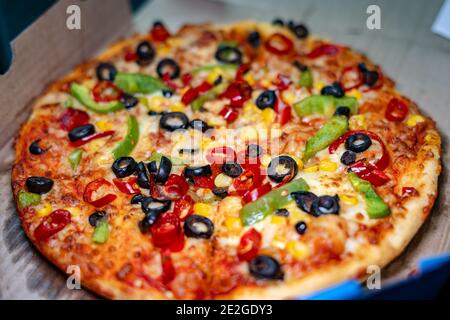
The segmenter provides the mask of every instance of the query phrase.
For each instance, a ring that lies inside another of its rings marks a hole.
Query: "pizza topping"
[[[266,40],[265,45],[266,50],[274,54],[279,55],[285,55],[289,53],[293,48],[293,43],[291,39],[290,39],[286,36],[280,33],[274,33]]]
[[[296,192],[291,193],[291,195],[295,201],[295,202],[300,209],[307,213],[313,214],[313,202],[317,202],[318,198],[314,193],[307,191],[298,191]]]
[[[302,235],[306,233],[307,229],[307,224],[303,221],[299,221],[297,224],[296,222],[295,229],[299,235]]]
[[[203,166],[197,166],[195,167],[187,166],[184,170],[183,174],[185,178],[189,180],[193,180],[194,177],[207,176],[211,176],[212,174],[211,166],[209,165],[205,165]]]
[[[82,153],[83,153],[82,149],[75,149],[70,153],[68,157],[69,163],[72,169],[72,170],[76,170],[81,161],[82,157]]]
[[[238,177],[237,177],[233,183],[233,187],[238,195],[242,196],[250,190],[254,189],[261,185],[264,179],[261,173],[259,166],[255,165],[246,165],[245,171]]]
[[[230,177],[235,178],[241,175],[243,171],[243,170],[240,164],[233,162],[228,162],[222,165],[222,170],[224,174]]]
[[[150,231],[152,237],[152,241],[154,245],[161,248],[165,248],[179,241],[180,237],[184,239],[184,237],[181,231],[180,221],[177,215],[168,212],[162,214],[155,223],[151,226]]]
[[[174,207],[173,212],[178,215],[179,219],[182,221],[184,221],[188,215],[189,216],[193,211],[194,200],[188,195],[184,195],[183,197],[174,202]]]
[[[310,59],[315,59],[319,58],[323,56],[334,56],[338,54],[341,50],[341,48],[335,45],[331,44],[323,44],[313,49],[307,56]]]
[[[390,180],[388,176],[382,171],[374,165],[362,159],[354,163],[349,166],[349,170],[355,173],[359,177],[369,182],[375,186],[380,186],[386,183]]]
[[[165,26],[161,21],[155,21],[152,28],[151,27],[150,34],[151,36],[153,41],[158,42],[163,42],[167,40],[170,36],[170,34],[166,27]]]
[[[260,279],[264,279],[283,280],[284,274],[280,266],[279,262],[272,257],[265,255],[259,255],[252,259],[249,263],[249,271],[255,278]]]
[[[350,66],[343,69],[341,76],[339,81],[344,91],[348,91],[360,87],[364,82],[364,80],[363,75],[358,66]]]
[[[310,69],[309,68],[305,66],[307,68],[302,71],[299,79],[298,84],[303,87],[310,88],[313,86],[313,75]]]
[[[142,66],[148,65],[152,62],[155,57],[156,53],[152,45],[147,41],[141,41],[143,42],[139,43],[136,49],[137,61],[138,64]]]
[[[144,94],[150,94],[160,90],[164,90],[168,89],[166,85],[159,79],[155,77],[146,74],[134,73],[123,73],[119,72],[116,77],[114,83],[115,85],[125,92],[129,94],[143,93]]]
[[[129,115],[127,122],[127,126],[128,126],[126,135],[124,139],[115,146],[112,152],[114,159],[116,159],[127,156],[131,153],[137,144],[139,139],[139,125],[137,120],[135,116]]]
[[[105,102],[118,101],[120,98],[122,94],[121,90],[112,83],[107,81],[99,81],[94,87],[92,91],[92,94],[94,98],[95,102],[99,103],[100,102]]]
[[[215,54],[215,58],[220,62],[230,64],[240,64],[242,61],[242,55],[241,51],[237,48],[232,46],[226,45],[219,45],[219,46]]]
[[[18,192],[17,196],[19,209],[22,209],[27,207],[33,205],[39,204],[41,200],[41,195],[39,194],[28,192],[22,190]]]
[[[274,90],[266,90],[260,94],[256,100],[256,105],[258,108],[262,110],[266,108],[274,108],[275,105],[277,101],[277,96]]]
[[[340,106],[336,108],[335,115],[342,115],[347,117],[348,118],[350,117],[351,111],[349,107],[344,106]]]
[[[112,169],[113,173],[119,178],[123,178],[129,176],[135,172],[137,168],[137,164],[135,160],[131,157],[120,157],[113,162]]]
[[[247,38],[248,43],[254,48],[256,49],[257,48],[260,46],[260,37],[261,39],[259,32],[255,31],[254,31],[250,33],[249,34]]]
[[[119,101],[112,101],[104,103],[98,103],[92,99],[89,88],[74,82],[71,86],[71,94],[82,104],[88,109],[92,111],[97,113],[104,114],[120,110],[124,108],[123,104]],[[118,98],[121,96],[117,96],[117,100]],[[116,79],[117,81],[117,76]]]
[[[333,96],[329,95],[313,95],[308,97],[307,97],[293,105],[295,111],[297,115],[301,117],[311,115],[323,115],[327,117],[331,117],[337,110],[337,107],[345,107],[349,108],[351,113],[356,114],[358,106],[357,99],[353,97],[345,97],[337,98]]]
[[[188,118],[184,113],[180,112],[170,112],[162,115],[159,122],[160,128],[164,129],[167,131],[172,132],[176,130],[183,129],[187,129],[189,124],[189,120]]]
[[[325,95],[325,96],[329,95],[333,96],[337,98],[341,98],[344,97],[345,94],[343,89],[339,83],[340,82],[335,82],[331,85],[323,87],[321,91],[321,95]]]
[[[262,241],[262,237],[260,233],[253,228],[251,228],[243,234],[240,241],[237,251],[238,256],[241,261],[249,261],[256,257],[261,246]]]
[[[198,130],[204,133],[205,132],[211,128],[206,122],[200,119],[193,119],[189,124],[193,129]]]
[[[39,176],[33,176],[26,179],[26,185],[27,189],[29,192],[41,195],[49,192],[52,188],[54,184],[53,180],[45,177]]]
[[[112,184],[103,178],[100,178],[90,182],[85,188],[83,196],[83,200],[88,203],[98,208],[105,206],[115,200],[117,197],[115,194],[102,192],[101,193],[102,189],[111,189]],[[97,196],[100,192],[101,196]]]
[[[48,148],[45,149],[39,146],[39,141],[40,143],[41,139],[37,139],[30,144],[29,148],[28,148],[30,153],[34,155],[40,155],[44,153],[50,149]]]
[[[137,163],[136,167],[137,179],[139,187],[146,189],[150,189],[150,180],[148,175],[147,172],[145,164],[141,161],[142,162]]]
[[[130,109],[136,106],[139,102],[139,100],[134,96],[127,93],[122,93],[121,98],[120,96],[120,101],[124,106],[126,109]]]
[[[292,157],[288,156],[280,156],[272,159],[268,167],[268,175],[271,180],[275,182],[288,182],[292,180],[297,174],[298,170],[298,166],[296,162]]]
[[[230,101],[230,106],[236,108],[241,108],[245,102],[251,98],[252,88],[246,81],[242,80],[237,80],[232,82],[221,95],[222,96],[228,98]]]
[[[106,216],[103,217],[97,221],[94,231],[92,235],[92,242],[99,244],[103,244],[104,243],[108,240],[109,234],[109,225]]]
[[[180,67],[176,62],[176,61],[170,58],[165,58],[160,61],[157,66],[156,69],[158,76],[163,79],[175,79],[179,77],[180,73]]]
[[[162,184],[166,182],[169,177],[170,173],[172,169],[172,163],[168,157],[162,156],[159,163],[159,166],[156,173],[155,178],[155,182],[158,183]]]
[[[312,214],[317,217],[322,215],[331,214],[338,214],[340,209],[339,203],[339,199],[338,195],[334,195],[336,196],[321,196],[314,200],[312,204]]]
[[[385,117],[390,121],[399,122],[403,121],[406,117],[408,113],[409,109],[407,104],[401,100],[396,98],[392,98],[389,102],[385,113]]]
[[[252,202],[263,196],[272,190],[272,186],[268,181],[267,183],[260,185],[253,189],[248,191],[244,194],[243,199],[244,203],[247,203]]]
[[[183,99],[186,95],[185,102],[191,103],[191,107],[192,111],[197,111],[202,110],[203,107],[205,103],[214,99],[225,91],[227,87],[227,84],[223,83],[221,83],[210,89],[205,93],[199,96],[196,93],[195,97],[196,96],[192,102],[188,101],[188,100],[192,99],[190,97],[186,96],[189,92],[189,90],[196,90],[195,88],[193,89],[189,89],[183,97]],[[195,92],[190,94],[194,95]]]
[[[367,211],[368,216],[372,219],[384,218],[390,214],[390,208],[376,192],[371,184],[367,181],[360,179],[355,173],[351,172],[347,175],[354,189],[358,192],[362,194],[365,200]]]
[[[117,74],[117,70],[115,66],[113,64],[109,63],[99,63],[96,68],[96,75],[98,80],[101,81],[114,81],[114,79]]]
[[[54,211],[49,215],[43,218],[43,221],[38,225],[34,231],[34,236],[37,241],[45,241],[63,229],[71,222],[71,215],[69,211],[60,209]]]
[[[123,193],[128,194],[133,194],[140,193],[140,189],[136,187],[137,181],[137,177],[133,177],[125,181],[115,178],[113,180],[114,185]]]
[[[96,211],[90,215],[88,219],[89,223],[92,227],[96,227],[99,221],[105,217],[106,213],[105,211]]]
[[[346,139],[345,144],[345,148],[356,153],[364,152],[366,150],[372,145],[372,142],[370,138],[367,134],[361,133],[356,133],[351,135]]]
[[[379,73],[377,71],[373,70],[368,70],[365,64],[363,63],[362,63],[358,65],[358,69],[359,69],[363,76],[363,81],[367,86],[372,87],[377,83],[380,77]]]
[[[184,232],[187,237],[209,239],[212,235],[214,231],[214,226],[212,222],[209,218],[203,216],[197,215],[191,215],[186,218],[184,225]]]
[[[188,191],[189,186],[185,179],[181,176],[176,174],[170,174],[162,189],[155,185],[154,188],[158,187],[159,188],[158,192],[158,196],[155,195],[155,197],[161,197],[167,199],[173,200],[177,200],[185,196]],[[152,190],[152,196],[154,191],[156,190]]]
[[[220,198],[224,198],[228,196],[228,188],[222,187],[214,187],[212,190],[213,194],[219,197]]]
[[[163,213],[169,210],[171,205],[171,201],[169,200],[158,200],[151,197],[144,197],[141,201],[141,208],[143,212],[147,215],[152,215],[156,218],[162,213]],[[151,222],[150,225],[152,224]]]
[[[301,24],[296,24],[292,22],[293,23],[288,23],[288,25],[289,29],[293,32],[298,39],[304,39],[309,36],[309,31],[305,25]]]
[[[274,213],[275,216],[288,217],[290,213],[289,212],[286,208],[278,208],[280,209],[276,209]]]
[[[68,107],[62,114],[59,118],[60,126],[63,130],[70,131],[75,128],[88,123],[89,121],[89,116],[86,112],[76,109]]]
[[[94,125],[90,124],[87,124],[80,126],[73,129],[68,133],[68,138],[69,136],[70,141],[74,142],[75,141],[86,137],[95,133],[95,129]]]
[[[227,162],[234,162],[237,160],[237,156],[235,150],[230,147],[222,146],[224,147],[216,147],[209,150],[206,156],[207,161],[210,163],[223,164]]]
[[[228,123],[232,123],[237,119],[238,115],[238,111],[230,106],[225,106],[219,113]]]
[[[348,166],[349,165],[350,165],[356,161],[356,155],[353,151],[347,150],[342,154],[342,155],[340,159],[341,163]]]

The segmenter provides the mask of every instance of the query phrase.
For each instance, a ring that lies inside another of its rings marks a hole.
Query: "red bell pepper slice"
[[[100,178],[90,182],[85,188],[83,196],[84,201],[98,208],[102,207],[114,201],[118,197],[114,194],[107,194],[99,198],[94,199],[94,195],[99,189],[103,187],[109,188],[113,185],[103,178]]]
[[[224,146],[220,147],[216,147],[209,150],[206,156],[206,160],[211,164],[215,163],[216,164],[223,164],[229,162],[234,162],[238,159],[236,153],[233,148]]]
[[[402,197],[416,196],[420,193],[413,187],[403,187],[402,190]]]
[[[256,257],[261,246],[262,238],[261,234],[253,228],[251,228],[241,237],[240,242],[238,248],[238,258],[242,261],[249,261]]]
[[[193,203],[194,205],[193,199],[188,195],[186,195],[174,202],[174,207],[173,212],[178,215],[178,216],[181,221],[184,221],[188,216],[192,214],[193,210]]]
[[[182,102],[186,105],[188,105],[189,104],[199,96],[199,92],[194,88],[189,88],[183,95],[181,99]]]
[[[113,179],[113,182],[118,189],[123,193],[128,194],[135,194],[140,193],[140,189],[136,186],[137,182],[137,177],[133,177],[128,180],[123,180],[116,178]]]
[[[276,122],[282,125],[283,125],[289,122],[292,118],[292,108],[284,102],[279,94],[277,94],[277,99],[276,103],[274,107],[274,111],[277,113]]]
[[[172,81],[171,77],[172,76],[168,73],[163,74],[163,75],[162,79],[166,86],[173,90],[175,90],[179,87],[178,86],[175,82]]]
[[[181,75],[181,80],[184,85],[188,85],[192,80],[193,78],[192,74],[188,73],[185,73]]]
[[[175,277],[176,274],[174,266],[170,255],[168,254],[163,254],[161,257],[161,264],[162,272],[160,277],[161,281],[164,285],[168,285]]]
[[[403,121],[406,117],[408,113],[409,109],[407,104],[401,100],[396,98],[393,98],[389,101],[385,114],[386,119],[390,121],[399,122]]]
[[[151,28],[150,33],[152,40],[156,42],[163,42],[168,38],[170,37],[170,33],[169,32],[165,27],[165,26],[161,24],[156,24],[158,25],[155,25]]]
[[[265,48],[270,52],[277,55],[285,55],[289,53],[293,48],[293,42],[286,36],[280,33],[274,33],[269,37],[265,43]]]
[[[60,209],[54,211],[49,215],[43,218],[42,222],[40,223],[34,231],[34,237],[39,241],[45,241],[63,229],[67,225],[71,222],[71,215],[69,211]]]
[[[343,135],[334,141],[328,148],[329,153],[331,154],[335,153],[339,146],[346,141],[349,136],[355,134],[362,133],[368,135],[372,139],[377,141],[380,145],[382,149],[382,155],[380,159],[374,164],[379,170],[384,170],[389,164],[389,154],[383,141],[379,136],[374,133],[370,131],[364,130],[353,130],[347,132]]]
[[[60,122],[60,126],[63,130],[67,131],[71,131],[71,130],[80,126],[88,123],[89,121],[89,116],[86,112],[73,108],[67,108],[61,115],[58,120]]]
[[[268,182],[258,187],[246,192],[243,197],[244,204],[245,203],[253,202],[262,196],[266,194],[272,190],[272,185]]]
[[[119,100],[122,95],[122,91],[112,83],[107,81],[99,81],[94,87],[92,91],[93,96],[95,101],[98,102],[108,102],[115,101]]]
[[[362,179],[369,181],[372,185],[376,186],[380,186],[384,184],[390,180],[388,176],[374,165],[364,160],[360,160],[350,165],[349,164],[349,169]]]
[[[340,84],[344,91],[347,91],[360,87],[364,82],[363,74],[362,73],[358,66],[350,66],[343,69],[340,79]]]
[[[243,173],[238,177],[234,180],[233,185],[235,191],[239,196],[243,196],[247,192],[252,189],[259,187],[263,183],[264,178],[261,174],[261,170],[260,170],[259,166],[251,165],[246,165]]]
[[[341,48],[335,45],[329,44],[324,44],[314,49],[308,54],[307,53],[307,58],[311,59],[315,59],[324,56],[324,55],[331,56],[338,54],[341,49]]]
[[[238,111],[230,106],[226,105],[219,113],[228,123],[232,123],[233,122],[237,119],[238,115]]]
[[[273,83],[280,91],[284,91],[284,90],[288,89],[289,85],[292,84],[292,81],[289,76],[284,75],[282,74],[278,74],[276,79]]]
[[[252,87],[244,80],[235,81],[230,84],[227,88],[220,96],[228,98],[230,101],[230,106],[235,108],[239,108],[243,106],[244,102],[251,98],[252,91]]]
[[[168,179],[164,185],[164,189],[168,194],[173,195],[172,199],[178,199],[184,196],[187,192],[189,188],[189,185],[186,180],[182,176],[175,174],[170,174]]]
[[[167,247],[178,239],[178,237],[181,232],[180,221],[177,215],[173,213],[167,212],[162,214],[150,228],[152,239],[153,244],[158,247]]]
[[[214,182],[211,177],[201,176],[195,176],[194,178],[193,176],[194,186],[198,188],[202,188],[213,189],[214,187]]]
[[[238,81],[242,81],[244,80],[243,78],[246,73],[251,69],[251,65],[249,63],[245,63],[240,65],[236,73],[235,79]]]
[[[113,135],[116,132],[112,130],[108,130],[110,131],[107,131],[96,133],[93,134],[74,141],[72,142],[71,143],[72,146],[77,147],[81,146],[93,140],[109,136]]]
[[[137,55],[136,52],[128,49],[128,50],[125,51],[124,57],[125,61],[129,62],[134,61],[138,60],[137,59]]]

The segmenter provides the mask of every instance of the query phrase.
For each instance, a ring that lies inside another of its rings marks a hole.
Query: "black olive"
[[[126,93],[122,93],[121,98],[120,96],[120,101],[124,106],[126,109],[130,109],[134,107],[138,104],[139,100],[134,96]]]
[[[161,112],[151,110],[146,113],[150,116],[159,116],[164,114],[168,112],[163,111]]]
[[[342,115],[348,118],[350,117],[350,108],[349,108],[345,106],[341,106],[337,107],[337,108],[335,112],[335,115]]]
[[[173,91],[169,89],[163,89],[162,91],[162,95],[167,98],[169,98],[173,96]]]
[[[364,83],[370,87],[376,84],[379,78],[379,75],[377,71],[366,71],[364,72],[363,73],[363,77]]]
[[[341,86],[338,82],[334,82],[332,85],[326,86],[321,90],[321,95],[331,95],[337,98],[343,97],[345,95],[344,91]]]
[[[188,118],[184,113],[180,112],[171,112],[169,113],[165,113],[161,116],[159,124],[161,128],[166,130],[172,132],[179,129],[187,129],[187,128],[189,124],[189,120]]]
[[[296,24],[295,24],[293,20],[289,20],[287,23],[288,30],[289,29],[292,31],[294,28]]]
[[[162,156],[160,160],[159,165],[157,172],[155,176],[155,182],[158,183],[162,184],[166,182],[170,174],[172,167],[172,163],[168,157]]]
[[[186,218],[183,228],[184,228],[184,232],[187,237],[209,239],[212,235],[214,231],[214,226],[211,220],[206,217],[198,215],[191,215]]]
[[[257,144],[250,144],[247,146],[246,155],[249,159],[256,158],[257,158],[262,155],[263,151],[262,147]]]
[[[212,191],[214,195],[215,195],[221,198],[226,198],[224,197],[228,196],[228,188],[222,187],[214,187]]]
[[[153,27],[163,27],[164,25],[162,21],[161,20],[157,20],[153,23]]]
[[[230,177],[234,178],[238,177],[242,174],[243,170],[240,164],[232,162],[227,162],[229,163],[224,163],[222,166],[222,170],[224,174]]]
[[[349,165],[355,162],[356,160],[356,155],[353,151],[347,150],[342,155],[340,159],[341,163],[342,163],[345,165]]]
[[[291,195],[294,199],[298,207],[302,210],[307,213],[311,213],[312,211],[312,206],[313,204],[318,198],[314,193],[306,191],[297,191],[299,192],[295,192],[291,193]]]
[[[193,129],[198,130],[204,132],[205,132],[209,129],[211,129],[211,127],[205,122],[199,119],[193,119],[189,124]]]
[[[321,196],[313,202],[312,209],[312,215],[317,216],[329,214],[338,214],[340,209],[339,203],[339,199],[338,195],[334,195],[336,196]]]
[[[178,151],[180,155],[186,154],[193,155],[199,152],[199,149],[183,148],[181,149],[178,150]]]
[[[142,41],[142,42],[138,44],[136,51],[137,57],[137,63],[142,66],[150,64],[153,60],[155,56],[155,51],[152,45],[147,41]]]
[[[271,90],[266,90],[259,95],[256,100],[256,104],[258,108],[262,110],[266,108],[274,108],[275,105],[277,101],[277,97],[275,91]]]
[[[260,45],[260,36],[259,32],[255,31],[253,32],[252,32],[248,35],[247,40],[252,47],[254,48],[258,48]]]
[[[129,176],[135,172],[137,164],[135,160],[131,157],[120,157],[113,162],[112,166],[112,170],[115,175],[119,178],[123,178]]]
[[[216,86],[222,83],[223,82],[223,78],[222,75],[220,75],[214,80],[213,85]]]
[[[146,233],[151,226],[155,223],[161,214],[162,213],[159,213],[154,211],[150,213],[145,215],[145,217],[140,221],[138,225],[140,230],[142,233]]]
[[[40,155],[46,152],[49,149],[44,149],[39,146],[40,139],[39,139],[32,142],[29,147],[29,152],[32,154],[36,155]]]
[[[225,45],[221,45],[223,46],[219,46],[215,54],[215,58],[220,62],[231,64],[240,64],[242,61],[242,55],[241,51],[237,48]]]
[[[89,223],[92,227],[96,227],[98,222],[105,217],[106,213],[105,211],[96,211],[90,215],[88,219]]]
[[[155,160],[150,162],[147,165],[148,172],[152,174],[156,174],[158,168],[157,163]]]
[[[130,201],[131,204],[141,204],[141,203],[145,197],[141,194],[137,194],[133,196]]]
[[[158,200],[151,197],[144,197],[141,201],[141,208],[143,212],[147,215],[149,215],[153,213],[160,214],[165,212],[169,210],[171,205],[171,201],[169,200]]]
[[[372,142],[369,136],[363,133],[355,133],[348,137],[346,141],[345,142],[345,148],[354,152],[358,153],[362,152],[366,150],[371,146]]]
[[[74,141],[78,140],[93,134],[95,133],[95,129],[94,125],[90,124],[86,124],[81,126],[80,126],[71,130],[68,134],[69,139],[73,142]]]
[[[299,71],[304,72],[308,70],[308,67],[305,65],[296,60],[293,63],[293,64]]]
[[[184,169],[184,177],[188,179],[192,179],[193,177],[200,176],[211,176],[212,174],[211,166],[209,165],[204,165],[206,166],[193,167],[189,167],[189,166]]]
[[[170,79],[175,79],[179,77],[180,73],[180,68],[178,64],[177,64],[175,60],[168,58],[166,58],[161,60],[158,64],[156,68],[157,73],[160,78],[162,78],[167,74],[169,75]]]
[[[281,18],[277,18],[273,20],[272,23],[273,25],[284,26],[284,22]]]
[[[45,177],[39,176],[33,176],[26,179],[26,186],[28,191],[32,193],[40,194],[44,194],[49,192],[52,188],[54,183],[53,180]]]
[[[115,66],[113,64],[109,63],[99,63],[96,68],[96,75],[99,81],[114,81],[115,78],[117,74],[117,70]]]
[[[268,176],[272,181],[276,182],[280,182],[284,181],[286,182],[292,180],[297,174],[298,170],[298,166],[295,160],[288,156],[280,156],[272,159],[269,164],[267,172]]]
[[[282,216],[285,217],[289,216],[289,211],[285,208],[281,208],[276,210],[275,210],[274,214],[278,216]]]
[[[298,25],[294,25],[290,26],[290,29],[295,35],[298,39],[303,39],[309,36],[309,31],[305,25],[301,24],[296,24]]]
[[[150,189],[150,182],[145,165],[142,161],[138,163],[137,163],[136,167],[137,179],[138,185],[142,188],[146,189]]]
[[[358,69],[363,73],[367,71],[368,71],[367,67],[364,63],[360,63],[359,65],[358,63]]]
[[[261,279],[268,279],[281,280],[285,277],[281,269],[280,265],[277,260],[272,257],[265,255],[259,255],[252,259],[249,263],[249,270],[252,275],[256,278]]]
[[[302,235],[306,232],[307,228],[307,224],[305,222],[302,221],[298,222],[295,226],[295,230],[296,230],[298,234]]]

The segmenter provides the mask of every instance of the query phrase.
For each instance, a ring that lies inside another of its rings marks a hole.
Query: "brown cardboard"
[[[309,25],[313,33],[344,43],[366,53],[394,79],[403,93],[419,103],[423,110],[436,120],[444,141],[443,172],[440,181],[440,195],[429,218],[403,254],[382,272],[382,283],[403,279],[412,271],[420,258],[450,251],[450,185],[447,174],[446,165],[450,159],[447,148],[450,126],[450,116],[448,110],[450,73],[444,71],[450,69],[450,42],[431,33],[430,27],[441,5],[442,0],[420,1],[397,0],[393,1],[369,0],[284,0],[282,5],[275,5],[269,0],[248,1],[244,3],[238,0],[219,1],[195,0],[152,0],[133,20],[138,31],[145,32],[153,20],[162,19],[174,30],[184,23],[211,21],[219,23],[245,19],[253,19],[266,21],[278,16],[303,21]],[[52,8],[14,42],[15,62],[7,77],[0,76],[0,105],[3,121],[0,130],[0,188],[0,299],[90,299],[98,297],[85,290],[67,290],[65,276],[38,253],[24,235],[14,209],[10,187],[10,167],[14,157],[12,136],[16,133],[19,125],[29,114],[28,106],[33,97],[38,94],[51,79],[56,79],[111,41],[126,33],[132,23],[125,0],[89,1],[63,0]],[[81,5],[85,23],[81,33],[65,29],[65,8],[73,2]],[[366,8],[371,4],[378,4],[382,11],[382,30],[370,31],[365,28]]]

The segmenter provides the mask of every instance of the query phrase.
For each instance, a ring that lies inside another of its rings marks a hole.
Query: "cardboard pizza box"
[[[412,2],[405,0],[386,2],[367,0],[347,0],[343,6],[332,0],[284,0],[282,5],[274,6],[272,1],[244,2],[237,0],[218,1],[198,0],[154,0],[148,3],[132,18],[127,1],[121,0],[98,1],[60,0],[13,41],[13,64],[6,75],[0,75],[0,108],[3,120],[0,129],[0,186],[0,242],[0,299],[97,299],[96,295],[86,290],[69,290],[66,285],[66,277],[41,255],[26,238],[15,211],[10,187],[10,171],[14,156],[14,138],[21,124],[29,116],[31,102],[51,81],[57,79],[114,41],[135,31],[146,32],[155,19],[163,19],[173,32],[184,23],[212,21],[220,23],[246,19],[269,21],[276,17],[283,17],[305,22],[315,34],[341,42],[366,53],[396,80],[401,91],[419,104],[425,112],[434,118],[443,137],[443,172],[440,179],[440,193],[430,217],[402,254],[381,272],[381,291],[369,291],[355,281],[346,281],[309,298],[363,298],[388,292],[395,297],[401,297],[401,293],[395,293],[398,287],[418,280],[426,288],[415,292],[425,292],[434,283],[437,289],[444,278],[445,272],[439,271],[440,278],[426,279],[426,271],[435,271],[445,260],[450,250],[450,187],[446,167],[450,157],[447,148],[450,126],[450,116],[448,110],[450,74],[444,71],[450,68],[450,42],[431,33],[430,27],[443,1]],[[382,30],[370,30],[365,27],[367,17],[366,10],[373,2],[381,7]],[[81,29],[71,29],[67,27],[68,7],[75,4],[81,9]],[[411,277],[420,262],[422,272]],[[437,259],[422,261],[428,257],[441,257]]]

